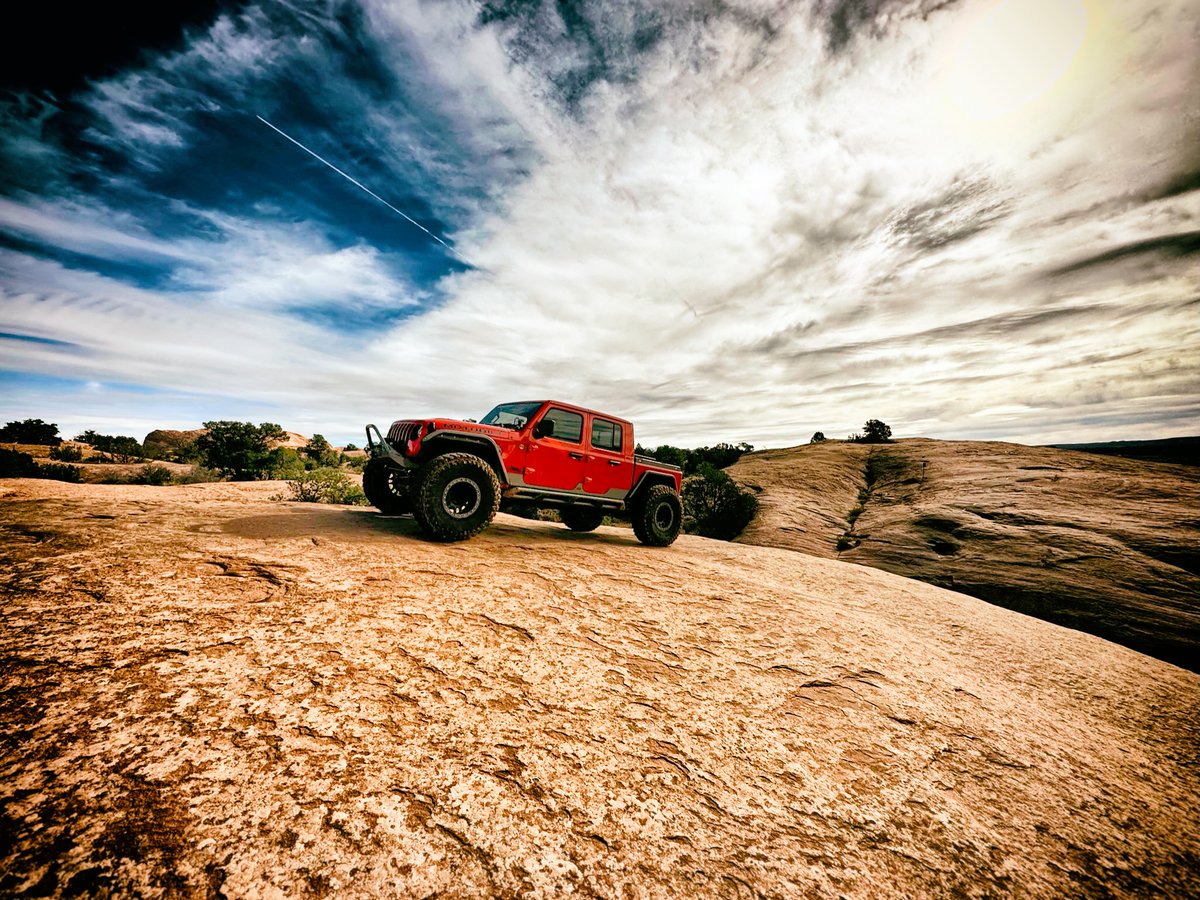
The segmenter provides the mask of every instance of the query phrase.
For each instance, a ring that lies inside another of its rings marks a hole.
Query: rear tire
[[[459,541],[471,538],[490,524],[499,508],[500,492],[498,479],[487,462],[470,453],[449,453],[431,460],[418,473],[413,499],[414,516],[428,536],[439,541]]]
[[[682,523],[682,505],[678,494],[667,485],[655,485],[648,490],[635,505],[631,518],[633,529],[639,541],[650,546],[667,546],[674,542],[680,531]]]
[[[603,511],[597,509],[584,507],[566,507],[560,511],[560,517],[562,521],[570,530],[583,533],[593,531],[601,525],[604,515]]]
[[[379,458],[373,458],[367,463],[363,473],[363,490],[369,502],[385,515],[402,515],[412,511],[412,504],[409,494],[409,475],[386,460]]]

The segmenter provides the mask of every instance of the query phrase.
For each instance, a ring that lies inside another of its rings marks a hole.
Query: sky
[[[874,0],[528,3],[395,0],[201,2],[150,5],[92,4],[68,17],[52,3],[18,13],[4,38],[0,109],[0,421],[42,417],[68,437],[85,429],[133,436],[220,419],[275,422],[292,431],[361,443],[363,425],[422,415],[478,417],[498,402],[555,397],[632,419],[641,443],[799,445],[818,432],[841,438],[879,417],[899,436],[1051,442],[1144,439],[1200,432],[1200,6],[1192,0]]]

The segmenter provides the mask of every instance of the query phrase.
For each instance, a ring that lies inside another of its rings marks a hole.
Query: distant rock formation
[[[269,447],[272,449],[283,447],[299,450],[304,449],[308,444],[310,439],[298,433],[287,431],[286,433],[287,437],[282,440],[273,440],[268,442]]]
[[[1200,611],[1194,599],[1200,595],[1200,525],[1194,511],[1200,507],[1200,473],[1194,468],[1010,443],[913,438],[875,447],[833,441],[747,455],[728,470],[734,478],[762,485],[759,514],[737,540],[742,543],[784,548],[865,565],[952,589],[1026,614],[1097,635],[1192,670],[1200,669]]]
[[[187,431],[158,429],[151,432],[144,439],[143,446],[147,455],[153,457],[158,457],[171,455],[184,445],[193,442],[201,435],[205,433],[206,429],[185,430]]]

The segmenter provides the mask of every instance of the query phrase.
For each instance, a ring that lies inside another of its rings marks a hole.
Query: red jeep
[[[629,518],[640,542],[666,547],[676,539],[682,522],[680,469],[634,453],[633,426],[626,420],[557,401],[501,403],[478,422],[441,419],[399,420],[392,424],[385,439],[374,424],[366,427],[370,459],[364,471],[363,488],[370,502],[385,514],[412,513],[425,532],[435,540],[452,541],[470,538],[490,525],[498,509],[509,511],[555,509],[570,530],[585,532],[597,528],[605,515]]]

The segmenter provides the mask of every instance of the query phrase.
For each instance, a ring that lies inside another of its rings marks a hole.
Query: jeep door
[[[587,493],[623,499],[624,495],[631,487],[633,472],[632,453],[626,452],[631,436],[625,432],[633,430],[619,422],[591,415],[589,429],[589,448],[586,454],[584,473],[584,488]]]
[[[527,449],[524,477],[526,485],[566,491],[578,490],[583,483],[585,457],[584,432],[584,416],[579,412],[551,405],[533,426]],[[554,422],[551,435],[535,438],[543,421],[547,420]]]

